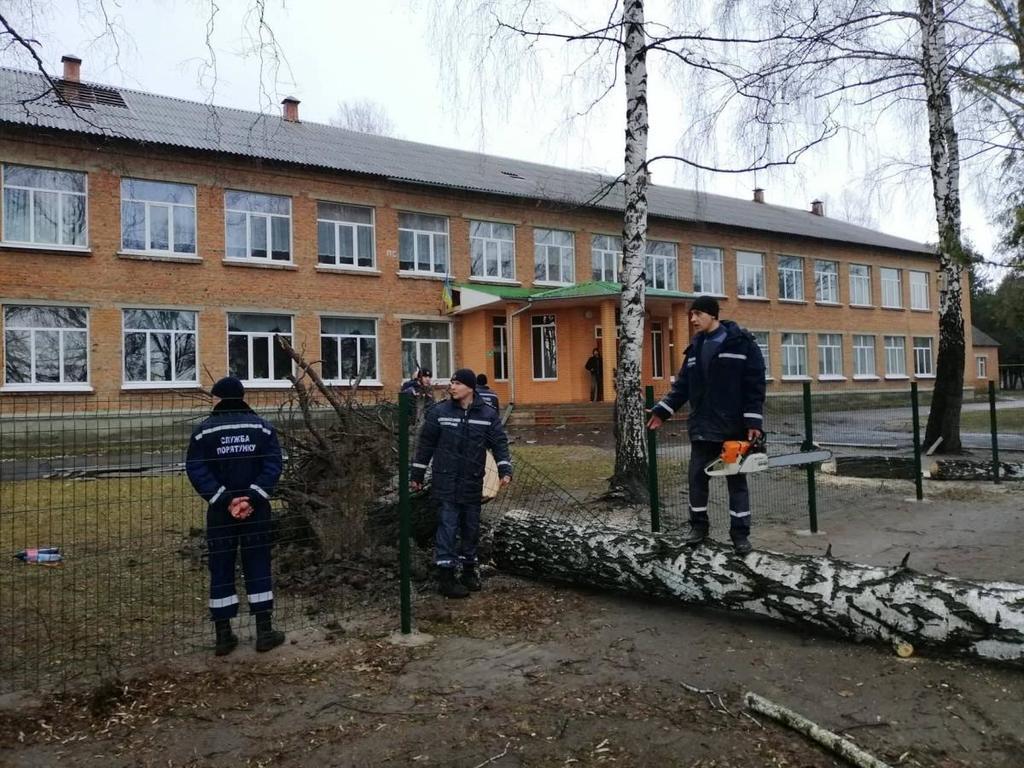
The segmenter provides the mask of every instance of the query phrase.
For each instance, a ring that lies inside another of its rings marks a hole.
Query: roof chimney
[[[757,203],[765,203],[764,189],[759,187],[753,189],[753,201]]]
[[[820,200],[816,200],[811,201],[811,213],[817,216],[825,216],[824,203]]]
[[[291,96],[287,96],[282,100],[283,110],[283,116],[284,120],[292,122],[299,122],[298,106],[300,102],[299,100]]]
[[[80,82],[80,72],[82,60],[76,56],[70,55],[64,55],[61,60],[63,64],[63,80],[71,82]]]

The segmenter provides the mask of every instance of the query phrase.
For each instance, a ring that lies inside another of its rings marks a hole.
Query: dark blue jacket
[[[492,450],[501,477],[511,476],[512,468],[507,437],[496,410],[477,395],[468,409],[463,409],[459,403],[451,398],[438,403],[427,412],[421,432],[411,473],[411,480],[422,483],[428,466],[433,459],[432,496],[440,500],[468,504],[480,504],[486,461],[486,450]]]
[[[746,438],[748,428],[764,430],[765,366],[761,351],[750,332],[731,321],[721,321],[727,334],[714,358],[710,360],[706,378],[699,361],[706,334],[698,334],[685,351],[683,363],[670,390],[651,411],[666,421],[686,403],[690,404],[688,431],[692,441],[722,441]]]
[[[215,406],[211,415],[196,427],[189,441],[186,460],[186,472],[194,488],[212,507],[226,506],[233,497],[249,496],[255,506],[268,506],[282,471],[282,454],[275,429],[242,401],[224,400]]]
[[[478,385],[476,389],[477,396],[493,407],[496,411],[500,411],[498,394],[485,385]]]

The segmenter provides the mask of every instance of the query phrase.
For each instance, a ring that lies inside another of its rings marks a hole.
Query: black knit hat
[[[713,317],[718,319],[720,310],[718,301],[713,297],[705,295],[701,295],[694,300],[689,311],[700,311]]]
[[[477,386],[487,386],[488,382],[488,378],[485,373],[480,373],[476,375]]]
[[[244,399],[245,390],[242,381],[235,377],[231,376],[227,376],[220,379],[215,383],[211,391],[213,396],[223,399]]]
[[[471,369],[465,368],[460,368],[451,377],[451,381],[457,381],[472,389],[476,390],[477,382],[476,375]]]

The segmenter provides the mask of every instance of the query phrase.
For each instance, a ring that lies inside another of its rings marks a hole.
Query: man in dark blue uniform
[[[271,513],[270,500],[282,470],[282,454],[274,428],[251,409],[244,399],[244,385],[235,377],[225,377],[215,383],[211,393],[218,399],[210,416],[193,431],[187,451],[186,472],[192,485],[208,504],[207,523],[208,563],[210,574],[209,608],[216,632],[216,655],[226,655],[236,647],[238,641],[231,628],[231,619],[237,615],[239,601],[235,584],[236,553],[240,549],[248,603],[257,623],[256,651],[268,651],[284,642],[285,634],[272,628],[273,600],[270,545]]]
[[[507,437],[497,412],[476,394],[476,376],[472,370],[463,368],[453,374],[449,387],[450,399],[439,403],[428,411],[421,431],[411,474],[411,487],[417,491],[422,488],[427,467],[433,459],[432,497],[440,503],[435,541],[435,560],[439,574],[439,592],[449,598],[460,598],[481,589],[477,560],[482,490],[487,450],[493,451],[502,487],[511,482],[512,468]],[[456,567],[462,564],[462,581],[456,580]]]
[[[701,544],[709,533],[708,503],[710,479],[703,469],[720,454],[723,442],[729,440],[753,440],[762,434],[765,393],[765,366],[762,354],[752,334],[732,321],[718,321],[719,307],[717,300],[709,296],[699,296],[694,301],[689,312],[691,325],[696,333],[684,354],[683,364],[669,393],[652,408],[648,428],[655,431],[688,401],[690,408],[688,430],[691,442],[691,455],[689,469],[689,507],[690,529],[686,543]],[[743,474],[727,476],[729,498],[730,534],[736,553],[745,554],[751,551],[749,537],[751,512],[747,479]]]
[[[498,395],[488,385],[488,378],[485,374],[481,373],[476,376],[477,383],[476,390],[477,395],[496,410],[500,412],[499,401]]]

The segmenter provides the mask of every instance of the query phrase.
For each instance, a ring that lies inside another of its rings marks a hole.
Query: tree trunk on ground
[[[957,453],[961,451],[960,420],[963,392],[965,356],[964,324],[962,304],[962,281],[964,255],[961,237],[961,212],[959,186],[959,148],[953,115],[946,32],[945,0],[918,0],[919,22],[921,26],[921,59],[929,125],[930,162],[937,224],[940,277],[939,338],[935,383],[925,436],[925,445],[931,445],[941,436],[942,442],[938,450],[942,453]]]
[[[878,478],[914,480],[915,464],[913,457],[882,456],[838,456],[822,465],[822,471],[826,473],[844,477]]]
[[[994,480],[993,462],[977,462],[966,460],[940,460],[932,464],[930,471],[930,479],[941,480]],[[1024,480],[1024,463],[1015,463],[999,462],[999,478],[1009,480]]]
[[[625,141],[625,209],[623,235],[622,287],[620,309],[620,332],[616,378],[615,424],[616,456],[612,487],[624,489],[631,499],[640,500],[646,497],[647,466],[644,411],[640,384],[641,380],[645,311],[645,247],[648,211],[647,198],[648,172],[646,163],[648,134],[647,83],[643,1],[626,0],[623,11],[625,42],[625,80],[627,101]]]
[[[853,564],[829,558],[756,551],[742,559],[725,546],[711,542],[696,548],[684,546],[682,537],[627,530],[579,526],[515,509],[504,516],[495,527],[494,558],[500,568],[514,573],[690,603],[751,612],[789,623],[861,640],[865,639],[1003,661],[1024,666],[1024,585],[973,582],[918,573],[905,567],[879,567]]]

